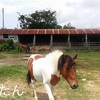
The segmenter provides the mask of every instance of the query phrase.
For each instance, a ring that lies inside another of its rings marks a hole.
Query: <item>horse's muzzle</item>
[[[69,86],[73,89],[75,89],[79,86],[75,84],[73,84]]]

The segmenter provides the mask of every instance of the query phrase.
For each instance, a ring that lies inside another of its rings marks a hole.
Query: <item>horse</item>
[[[76,89],[78,86],[78,82],[76,76],[76,65],[75,60],[77,57],[77,55],[76,55],[73,57],[72,57],[69,55],[64,55],[62,51],[58,50],[54,50],[56,51],[53,51],[46,55],[45,56],[41,54],[33,54],[29,57],[28,61],[28,65],[27,80],[28,85],[31,84],[34,89],[35,100],[39,100],[38,99],[36,91],[36,84],[35,86],[36,81],[44,82],[43,83],[43,84],[45,88],[47,95],[48,93],[49,100],[55,100],[54,95],[53,97],[53,92],[54,88],[60,80],[62,76],[63,77],[65,78],[65,79],[69,84],[72,89]]]
[[[19,44],[18,49],[18,51],[22,52],[22,50],[25,50],[26,53],[29,53],[30,52],[30,48],[28,44]]]

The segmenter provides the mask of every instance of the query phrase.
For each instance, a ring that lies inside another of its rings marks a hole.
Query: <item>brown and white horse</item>
[[[18,51],[22,52],[22,50],[25,50],[26,53],[29,53],[30,52],[30,48],[28,44],[27,45],[25,44],[19,44],[18,49]]]
[[[44,56],[40,54],[35,54],[31,55],[28,61],[28,67],[27,80],[28,84],[32,83],[32,87],[34,88],[35,100],[38,100],[36,92],[35,82],[38,81],[42,81],[44,85],[44,86],[49,98],[49,100],[55,100],[53,94],[53,88],[60,80],[61,76],[65,78],[65,79],[69,84],[72,89],[76,89],[78,86],[78,82],[76,78],[76,65],[74,60],[76,59],[77,55],[73,57],[72,57],[68,55],[64,55],[62,51],[57,50],[55,51],[54,51],[50,53],[45,56]]]

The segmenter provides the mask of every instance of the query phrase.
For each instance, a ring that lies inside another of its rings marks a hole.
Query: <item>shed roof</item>
[[[0,34],[19,34],[17,35],[26,34],[100,34],[100,28],[98,29],[0,29]]]

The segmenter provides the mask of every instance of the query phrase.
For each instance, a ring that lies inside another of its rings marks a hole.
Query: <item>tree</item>
[[[71,26],[71,23],[67,23],[69,24],[63,26],[63,29],[75,29],[75,27]]]
[[[51,29],[55,28],[53,29],[57,28],[56,12],[57,11],[53,11],[47,10],[49,11],[44,10],[42,11],[34,11],[36,12],[28,15],[20,15],[19,13],[20,18],[19,16],[20,26],[22,29],[50,29],[51,27]]]
[[[62,29],[62,26],[61,25],[57,25],[56,28],[57,29]]]

